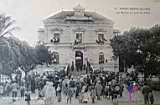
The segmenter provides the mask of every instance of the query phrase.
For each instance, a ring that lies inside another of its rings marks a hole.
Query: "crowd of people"
[[[46,92],[48,97],[48,93],[46,88],[48,87],[48,89],[51,85],[55,92],[55,96],[57,97],[57,101],[61,103],[62,97],[63,99],[62,95],[66,97],[66,103],[72,103],[72,101],[73,97],[77,99],[80,103],[88,103],[90,99],[92,103],[95,103],[96,100],[101,100],[102,98],[107,99],[115,100],[118,96],[121,97],[122,97],[123,90],[124,86],[122,82],[123,82],[121,78],[117,75],[113,73],[106,73],[108,74],[100,73],[92,73],[85,75],[81,75],[77,77],[75,77],[72,75],[65,75],[65,77],[60,77],[56,75],[53,77],[50,75],[47,76],[38,82],[39,84],[38,88],[39,92],[39,98],[41,98],[45,97],[46,93],[45,95]],[[46,82],[43,82],[44,81]],[[50,99],[51,101],[51,98]]]
[[[97,71],[89,70],[93,72],[89,72],[85,75],[74,76],[74,74],[70,72],[71,73],[66,73],[65,71],[51,72],[45,72],[42,74],[40,74],[36,72],[32,72],[27,75],[26,75],[24,79],[15,79],[14,81],[10,82],[11,83],[7,82],[3,85],[5,91],[3,95],[10,96],[11,94],[13,101],[14,103],[19,93],[20,97],[24,98],[28,105],[30,105],[31,98],[31,94],[36,94],[36,89],[38,92],[37,94],[38,100],[44,100],[45,105],[53,105],[53,103],[57,102],[61,102],[62,100],[66,100],[66,103],[69,104],[73,102],[73,98],[79,101],[79,103],[86,103],[90,102],[94,103],[103,99],[112,101],[114,105],[118,105],[118,99],[119,97],[123,97],[123,92],[125,87],[128,91],[128,101],[132,103],[132,95],[141,90],[142,90],[142,94],[144,95],[144,103],[147,104],[151,103],[152,104],[154,103],[154,99],[152,91],[150,87],[145,83],[140,82],[137,77],[137,73],[128,73],[124,79],[122,75],[123,74],[112,72]],[[55,96],[56,98],[58,100],[55,100]]]

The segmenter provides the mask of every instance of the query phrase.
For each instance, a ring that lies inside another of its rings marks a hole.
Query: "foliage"
[[[47,63],[45,64],[50,64],[51,60],[51,55],[46,47],[42,45],[36,46],[35,48],[30,46],[29,46],[27,42],[21,41],[18,39],[12,36],[13,37],[2,37],[0,40],[0,73],[1,73],[9,75],[15,71],[18,67],[22,67],[22,69],[26,72],[30,71],[32,69],[38,64],[42,64]]]
[[[50,63],[51,58],[51,54],[49,53],[47,48],[44,46],[43,45],[37,46],[35,48],[28,45],[28,43],[24,41],[21,41],[12,35],[12,31],[13,31],[16,29],[18,29],[19,28],[15,26],[15,20],[11,20],[13,19],[9,16],[3,15],[5,14],[0,14],[0,73],[4,74],[9,75],[15,71],[18,67],[20,67],[26,72],[27,72],[34,68],[37,64]],[[11,35],[10,37],[4,37],[7,35]]]
[[[24,42],[20,41],[17,39],[13,37],[7,37],[9,38],[2,37],[0,40],[0,50],[1,48],[0,53],[0,60],[1,58],[0,62],[2,66],[1,71],[0,69],[1,73],[9,75],[10,74],[16,69],[20,66],[24,68],[25,71],[27,67],[31,65],[31,63],[36,63],[34,57],[37,54],[33,52],[34,50],[33,48],[29,46],[24,44]],[[31,53],[33,54],[30,54]]]
[[[37,57],[39,62],[37,63],[41,64],[46,63],[46,64],[50,64],[52,59],[52,55],[48,50],[48,48],[43,45],[37,45],[35,48],[37,55]]]
[[[131,67],[131,65],[137,66],[141,66],[145,71],[146,75],[160,73],[160,35],[160,27],[159,25],[155,25],[155,26],[149,29],[143,29],[133,28],[128,31],[129,32],[124,32],[123,35],[113,37],[113,39],[111,39],[111,45],[113,49],[114,55],[120,57],[121,61],[120,63],[124,64],[125,62],[125,67]]]
[[[17,29],[19,28],[14,25],[15,21],[16,20],[11,20],[13,19],[9,16],[3,15],[5,14],[0,14],[0,38],[8,34],[12,35],[12,31],[16,30]]]

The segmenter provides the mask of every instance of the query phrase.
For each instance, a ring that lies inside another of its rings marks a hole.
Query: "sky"
[[[155,24],[160,24],[160,0],[0,0],[0,13],[4,13],[7,15],[12,16],[13,19],[16,20],[16,26],[20,27],[20,30],[18,30],[13,34],[21,40],[27,41],[30,45],[34,46],[36,43],[38,39],[38,35],[37,31],[39,27],[43,26],[43,22],[42,21],[48,16],[52,14],[55,14],[63,10],[63,11],[68,10],[73,10],[74,7],[79,4],[83,7],[84,7],[86,11],[91,11],[96,12],[110,19],[114,22],[114,29],[119,29],[121,32],[129,30],[131,27],[146,28],[152,27]],[[128,10],[131,8],[138,8],[138,9],[142,8],[141,11],[137,10],[139,12],[148,12],[146,13],[138,14],[133,14],[135,10]],[[120,12],[129,12],[132,14],[120,14]]]

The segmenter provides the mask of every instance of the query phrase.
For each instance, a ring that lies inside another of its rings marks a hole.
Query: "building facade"
[[[110,45],[110,40],[113,36],[113,22],[105,17],[100,15],[95,12],[93,12],[85,11],[85,9],[79,5],[74,8],[73,7],[73,11],[62,11],[54,15],[52,15],[43,20],[44,25],[43,28],[39,28],[38,32],[39,34],[39,43],[45,44],[53,54],[53,64],[59,64],[63,65],[70,64],[79,65],[85,65],[88,60],[94,68],[97,69],[100,67],[104,67],[102,68],[109,71],[118,71],[118,59],[114,59],[112,49]]]

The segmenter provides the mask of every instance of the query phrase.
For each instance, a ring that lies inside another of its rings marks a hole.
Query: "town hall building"
[[[116,59],[113,55],[112,48],[110,45],[110,40],[113,36],[114,35],[113,31],[113,22],[109,19],[95,12],[86,11],[85,8],[84,8],[79,5],[74,8],[73,7],[73,11],[62,11],[54,15],[50,16],[43,20],[44,28],[39,28],[38,32],[39,36],[39,43],[43,44],[48,47],[50,52],[54,53],[53,56],[53,64],[65,65],[70,64],[79,65],[83,65],[87,63],[88,60],[95,70],[96,69],[103,67],[104,70],[111,71],[115,71],[117,72],[119,68],[118,59]]]

